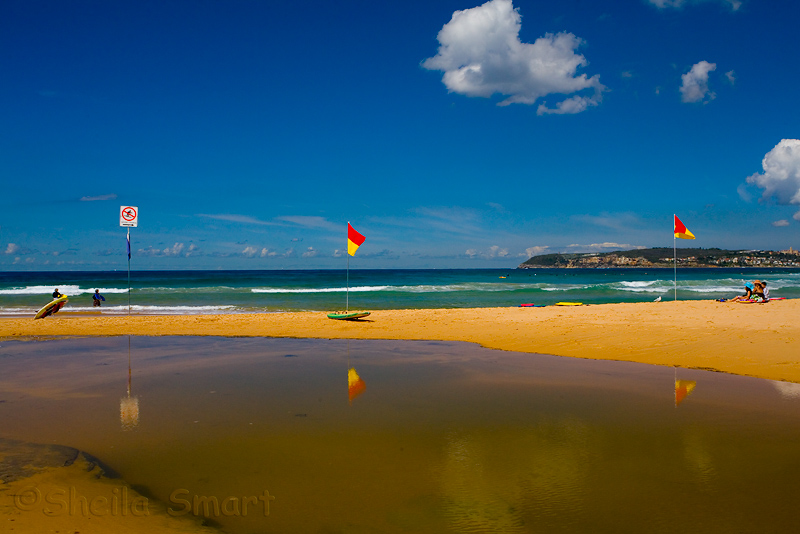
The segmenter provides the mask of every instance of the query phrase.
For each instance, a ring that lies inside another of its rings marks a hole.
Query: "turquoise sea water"
[[[131,313],[152,314],[236,313],[242,312],[327,311],[344,309],[348,300],[350,309],[403,309],[426,308],[501,307],[530,303],[549,305],[562,301],[575,301],[591,304],[652,301],[659,297],[673,299],[673,269],[492,269],[404,270],[350,270],[348,279],[345,270],[251,271],[159,271],[131,272]],[[70,297],[64,312],[98,311],[92,307],[92,295],[97,288],[106,299],[99,311],[105,314],[128,313],[128,286],[127,271],[115,272],[0,272],[0,315],[30,315],[49,301],[54,287]],[[708,300],[732,297],[742,293],[745,281],[766,280],[772,297],[800,298],[800,269],[679,269],[676,294],[679,300]]]

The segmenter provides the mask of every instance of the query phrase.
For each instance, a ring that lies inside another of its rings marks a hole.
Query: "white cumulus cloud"
[[[769,152],[765,155],[762,161],[763,172],[753,174],[746,179],[747,183],[763,189],[762,200],[773,198],[781,205],[800,205],[800,140],[794,139],[783,139]],[[794,216],[794,220],[800,220],[800,210]]]
[[[317,255],[317,251],[312,248],[314,247],[309,247],[306,251],[302,253],[302,257],[306,258],[311,257],[313,257]]]
[[[17,252],[20,248],[17,244],[13,243],[8,243],[7,247],[4,253],[7,254],[11,255],[12,254],[16,254]]]
[[[473,97],[490,97],[495,94],[508,95],[499,105],[503,106],[514,103],[531,104],[548,95],[568,95],[586,90],[589,94],[576,95],[557,103],[553,109],[542,103],[538,109],[537,114],[553,113],[558,114],[577,113],[600,103],[605,87],[600,83],[598,74],[589,78],[586,74],[577,74],[578,69],[588,64],[585,57],[574,52],[584,41],[570,33],[546,34],[532,43],[520,42],[521,16],[510,0],[491,0],[480,6],[453,13],[451,20],[443,26],[437,37],[440,44],[437,55],[422,62],[425,69],[443,71],[443,82],[449,91]]]
[[[783,220],[778,220],[773,222],[772,225],[775,227],[785,227],[790,225],[790,224],[788,220],[782,219]]]
[[[682,96],[682,101],[686,103],[691,103],[700,102],[708,98],[708,101],[716,97],[715,93],[711,92],[708,87],[709,73],[716,69],[716,64],[705,61],[701,61],[691,67],[689,72],[681,76],[682,82],[680,89]]]

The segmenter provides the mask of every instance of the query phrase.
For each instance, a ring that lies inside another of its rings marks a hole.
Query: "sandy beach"
[[[782,381],[800,382],[800,300],[787,300],[753,305],[699,301],[596,305],[575,307],[438,309],[374,311],[367,319],[356,322],[334,321],[321,312],[250,314],[152,316],[108,316],[62,313],[44,320],[20,319],[0,319],[0,340],[34,341],[64,336],[250,336],[292,338],[421,340],[464,341],[493,349],[603,360],[615,360],[718,371]],[[21,508],[18,500],[32,491],[43,494],[68,488],[92,502],[111,503],[129,488],[124,480],[100,478],[84,460],[63,462],[57,454],[66,454],[58,446],[53,453],[30,455],[27,450],[40,451],[43,446],[11,441],[0,452],[0,521],[15,532],[65,531],[98,532],[165,532],[210,531],[191,519],[169,517],[163,504],[151,499],[146,517],[106,513],[87,518],[67,515],[52,516],[37,509]],[[130,490],[130,498],[142,500],[142,496]]]
[[[20,339],[53,336],[105,336],[128,335],[153,336],[179,335],[204,336],[250,336],[341,339],[435,340],[472,342],[493,349],[595,359],[615,360],[710,370],[783,381],[800,382],[800,300],[785,300],[759,304],[722,303],[713,301],[692,301],[609,304],[574,307],[381,310],[358,322],[334,321],[321,312],[171,316],[76,316],[66,312],[43,320],[19,319],[0,319],[0,339]]]

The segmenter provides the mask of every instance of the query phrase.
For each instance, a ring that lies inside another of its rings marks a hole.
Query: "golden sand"
[[[42,467],[32,476],[6,483],[0,482],[0,531],[6,533],[30,534],[51,532],[91,534],[123,533],[172,534],[215,534],[215,530],[201,525],[200,521],[191,516],[172,517],[162,503],[142,496],[119,479],[107,479],[97,467],[89,464],[81,457],[72,465],[61,467]]]
[[[693,301],[609,304],[574,307],[389,310],[374,311],[367,319],[355,322],[331,320],[322,312],[170,316],[71,316],[66,312],[43,320],[21,319],[0,319],[0,339],[8,339],[47,336],[181,335],[202,336],[248,336],[341,339],[441,340],[473,342],[488,348],[594,359],[605,359],[713,370],[768,379],[800,382],[800,300],[785,300],[759,304],[721,303],[713,301]]]

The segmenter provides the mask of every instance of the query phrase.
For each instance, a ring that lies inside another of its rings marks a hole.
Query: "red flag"
[[[355,230],[348,221],[348,254],[353,256],[358,248],[362,245],[365,240],[365,237]]]
[[[678,218],[675,214],[674,216],[674,234],[675,238],[690,239],[695,239],[695,237]]]

